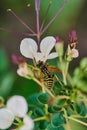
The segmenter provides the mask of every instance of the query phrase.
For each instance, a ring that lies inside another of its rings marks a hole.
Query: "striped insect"
[[[40,60],[37,64],[37,67],[40,68],[41,71],[44,76],[44,80],[47,84],[47,86],[50,90],[52,88],[53,84],[53,79],[54,75],[52,75],[48,69],[46,64],[41,61]]]

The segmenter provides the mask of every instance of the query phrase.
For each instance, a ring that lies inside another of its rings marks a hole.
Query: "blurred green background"
[[[2,96],[7,99],[9,96],[18,94],[21,95],[25,96],[27,99],[30,94],[36,92],[40,91],[39,90],[38,86],[32,81],[19,77],[16,72],[17,68],[12,62],[11,58],[12,54],[16,54],[21,55],[20,52],[19,48],[21,40],[26,36],[20,35],[18,35],[4,31],[0,31],[0,96]],[[51,35],[55,36],[57,35],[61,37],[65,42],[65,46],[66,48],[69,33],[72,29],[76,29],[77,30],[78,38],[78,43],[77,47],[80,53],[80,54],[79,58],[73,61],[71,69],[79,65],[79,62],[82,58],[87,56],[87,0],[67,0],[67,4],[66,5],[62,11],[46,32],[45,32],[43,36]],[[11,13],[6,11],[9,7],[10,8],[31,27],[35,30],[36,30],[36,28],[35,23],[36,25],[35,15],[34,0],[0,0],[0,27],[2,27],[9,30],[14,30],[22,32],[28,32],[28,30],[24,27],[18,21]],[[51,8],[50,8],[48,16],[46,22],[48,22],[53,15],[60,6],[61,0],[54,0]],[[41,0],[41,5],[40,16],[41,20],[40,23],[45,15],[47,7],[50,1],[51,0]],[[72,123],[72,130],[78,129],[79,130],[86,130],[84,126],[80,126],[76,124],[77,128],[73,126],[75,126],[76,125]],[[32,61],[28,59],[28,62],[32,63]],[[31,4],[30,5],[28,9],[27,4]]]

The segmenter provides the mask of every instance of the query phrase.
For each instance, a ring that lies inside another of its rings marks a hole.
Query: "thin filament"
[[[35,33],[25,22],[21,19],[10,9],[6,10],[9,11],[16,17],[16,18],[19,22],[27,28],[30,32]]]
[[[54,16],[52,18],[50,21],[49,23],[48,21],[48,23],[43,30],[42,29],[41,35],[45,32],[55,19],[60,13],[65,5],[67,1],[68,0],[64,0],[63,4],[61,6]]]
[[[36,17],[36,22],[37,34],[37,39],[39,45],[40,42],[40,29],[39,20],[39,16],[40,4],[40,0],[35,0],[35,5]]]
[[[36,36],[36,34],[32,34],[19,32],[14,30],[9,30],[4,28],[0,28],[0,30],[13,33],[17,35],[17,34],[27,36]]]
[[[49,10],[52,4],[52,2],[51,0],[47,8],[45,17],[44,18],[42,22],[41,29],[40,27],[40,32],[41,32],[45,23],[46,19],[48,15]]]

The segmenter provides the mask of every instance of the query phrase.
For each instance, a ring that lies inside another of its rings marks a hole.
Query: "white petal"
[[[7,102],[7,108],[13,112],[15,116],[22,117],[24,117],[26,114],[28,110],[28,105],[24,97],[20,96],[14,96],[10,98]]]
[[[38,52],[35,54],[35,58],[36,62],[41,61],[43,61],[44,54],[40,52]]]
[[[5,129],[9,128],[12,124],[14,120],[14,116],[9,110],[5,108],[1,108],[0,111],[0,129]]]
[[[47,56],[47,59],[52,59],[58,57],[58,53],[54,52],[50,54]]]
[[[18,129],[21,130],[32,130],[28,128],[27,125],[23,125],[23,126]]]
[[[46,37],[41,41],[40,46],[41,52],[45,54],[46,55],[48,55],[54,46],[56,41],[57,40],[53,37],[51,36],[47,36],[49,37]]]
[[[35,54],[35,58],[36,62],[41,61],[46,62],[47,59],[52,59],[58,57],[58,53],[54,52],[48,55],[46,55],[43,53],[38,52]]]
[[[73,58],[77,58],[79,55],[79,53],[77,49],[73,49],[71,50],[72,56]]]
[[[20,48],[21,54],[27,58],[35,59],[34,58],[34,53],[37,52],[37,45],[35,41],[33,39],[29,38],[26,38],[22,40],[20,46]]]
[[[33,130],[34,126],[34,123],[32,119],[26,115],[23,120],[24,124],[20,129],[21,130]]]
[[[20,64],[18,69],[17,70],[17,74],[24,77],[25,76],[29,74],[29,70],[28,67],[26,63],[21,63],[23,64]]]
[[[25,123],[23,124],[29,125],[27,126],[31,129],[33,129],[34,125],[34,123],[32,119],[26,115],[24,118],[23,122]]]
[[[21,130],[34,130],[30,128],[29,129],[28,125],[23,125],[23,126],[18,129]]]
[[[17,74],[20,76],[25,76],[24,69],[22,68],[18,68],[17,70]]]

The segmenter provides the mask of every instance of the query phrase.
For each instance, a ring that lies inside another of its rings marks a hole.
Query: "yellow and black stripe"
[[[48,70],[47,65],[46,67],[46,63],[45,65],[42,61],[40,61],[37,63],[37,67],[40,68],[41,71],[44,75],[44,81],[46,81],[48,88],[51,89],[53,85],[53,77],[55,77],[51,74],[50,73]]]

